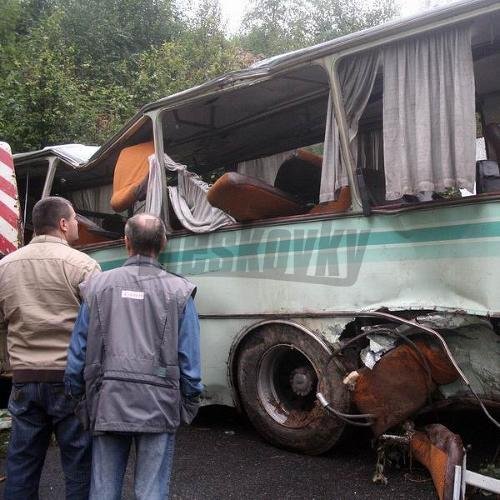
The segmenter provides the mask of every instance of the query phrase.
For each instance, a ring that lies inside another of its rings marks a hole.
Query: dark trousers
[[[80,423],[74,414],[75,401],[64,395],[64,385],[60,383],[26,383],[24,384],[14,384],[9,402],[9,410],[12,416],[12,427],[7,458],[6,474],[7,478],[4,493],[5,500],[38,499],[38,491],[41,472],[52,433],[54,433],[60,449],[62,466],[64,472],[66,487],[66,499],[77,500],[88,498],[90,482],[91,451],[89,433],[83,431]]]

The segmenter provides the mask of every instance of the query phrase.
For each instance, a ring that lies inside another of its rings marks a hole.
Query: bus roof
[[[21,165],[26,163],[30,163],[35,160],[41,159],[42,160],[52,156],[56,157],[73,167],[77,168],[83,165],[96,153],[99,148],[96,146],[90,146],[79,144],[67,144],[63,145],[48,146],[40,150],[15,154],[14,158],[16,165]]]

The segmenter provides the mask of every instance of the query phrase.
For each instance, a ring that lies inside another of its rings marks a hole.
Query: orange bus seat
[[[343,213],[347,211],[351,205],[351,201],[350,186],[345,186],[340,188],[340,190],[337,199],[319,204],[313,207],[308,213],[311,214],[328,214]]]
[[[256,178],[240,174],[236,172],[228,172],[219,178],[208,191],[207,198],[211,205],[224,211],[240,222],[278,217],[297,215],[305,212],[306,207],[300,203],[292,196]]]
[[[113,192],[111,200],[111,207],[117,212],[121,212],[133,206],[136,199],[136,190],[144,179],[149,173],[149,168],[148,157],[154,153],[154,146],[153,142],[147,142],[124,148],[120,153],[115,168],[113,180]]]
[[[322,168],[323,156],[314,153],[306,149],[298,149],[296,152],[297,157],[321,169]]]

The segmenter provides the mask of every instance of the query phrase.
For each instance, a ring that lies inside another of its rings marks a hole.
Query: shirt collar
[[[44,243],[48,242],[53,243],[59,243],[64,245],[69,246],[68,242],[65,239],[58,237],[50,235],[39,235],[41,236],[37,236],[33,237],[29,244]]]
[[[135,255],[130,257],[124,262],[123,266],[136,265],[148,265],[162,269],[164,269],[157,259],[141,255]]]

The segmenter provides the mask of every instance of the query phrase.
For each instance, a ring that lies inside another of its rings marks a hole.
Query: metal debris
[[[363,349],[360,353],[360,357],[364,365],[373,370],[373,368],[383,355],[394,348],[396,344],[396,339],[394,336],[384,335],[375,333],[367,336],[369,340],[369,346]]]

